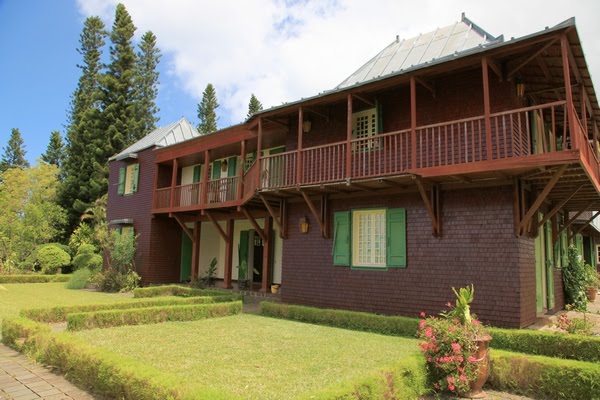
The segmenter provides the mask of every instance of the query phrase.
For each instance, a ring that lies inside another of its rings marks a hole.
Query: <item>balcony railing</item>
[[[499,160],[558,151],[575,146],[581,149],[581,156],[598,183],[600,183],[600,167],[598,156],[590,143],[574,109],[567,108],[565,100],[551,103],[491,114],[489,120],[490,133],[486,133],[486,117],[482,116],[417,127],[414,133],[408,129],[313,147],[261,157],[240,177],[231,177],[175,187],[172,197],[170,187],[155,190],[154,209],[200,207],[218,205],[241,205],[255,195],[258,190],[276,190],[305,185],[315,185],[357,179],[398,175],[420,169],[461,165],[478,162]],[[575,126],[568,129],[567,119],[570,112],[573,117]]]

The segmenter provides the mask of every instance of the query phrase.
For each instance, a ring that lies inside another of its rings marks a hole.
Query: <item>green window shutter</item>
[[[118,192],[119,195],[123,195],[125,190],[125,185],[126,169],[125,167],[121,167],[119,170]]]
[[[212,178],[213,180],[220,179],[221,175],[221,161],[219,160],[212,162]]]
[[[195,183],[200,182],[201,176],[201,166],[199,165],[195,165],[193,169],[193,183]]]
[[[387,267],[406,267],[406,214],[405,209],[401,208],[396,209],[388,209],[386,217],[386,227],[387,245],[386,249]]]
[[[546,281],[547,287],[547,305],[548,309],[553,309],[555,305],[554,284],[554,270],[553,266],[554,264],[553,260],[552,231],[551,223],[547,222],[545,226],[546,252],[546,271],[547,277]]]
[[[133,167],[132,187],[132,192],[134,192],[134,193],[138,191],[139,170],[139,164],[135,164]]]
[[[236,171],[237,163],[237,157],[235,156],[228,159],[228,177],[232,177],[237,175],[237,169]]]
[[[334,215],[334,233],[332,253],[334,265],[343,266],[350,266],[351,243],[351,239],[350,235],[351,231],[351,226],[350,211],[344,212],[336,212]]]

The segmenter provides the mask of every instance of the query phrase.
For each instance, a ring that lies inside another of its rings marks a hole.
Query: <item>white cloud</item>
[[[462,10],[473,21],[493,35],[505,34],[505,38],[522,36],[556,24],[572,16],[577,16],[578,29],[592,76],[599,79],[600,72],[600,28],[596,20],[600,12],[600,1],[506,1],[501,4],[473,0],[458,2],[424,0],[413,2],[390,0],[365,1],[361,0],[298,1],[286,0],[219,1],[169,0],[123,0],[138,29],[137,36],[150,29],[157,35],[159,47],[172,63],[169,68],[186,92],[199,101],[207,82],[215,85],[223,113],[230,115],[234,123],[244,119],[250,94],[254,93],[266,107],[314,95],[335,86],[394,39],[397,34],[403,39],[459,20]],[[111,27],[116,0],[78,0],[80,12],[85,16],[100,15]]]

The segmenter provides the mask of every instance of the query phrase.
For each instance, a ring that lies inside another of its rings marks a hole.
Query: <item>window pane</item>
[[[363,211],[353,211],[353,238],[355,250],[353,254],[353,265],[359,266],[385,267],[386,263],[386,231],[385,210],[367,210]]]

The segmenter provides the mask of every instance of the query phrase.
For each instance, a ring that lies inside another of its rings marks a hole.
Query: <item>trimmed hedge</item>
[[[419,325],[419,319],[407,317],[381,315],[343,310],[323,309],[312,307],[291,305],[264,301],[260,303],[260,311],[262,315],[304,322],[383,334],[399,336],[414,337]],[[491,344],[492,348],[514,351],[538,355],[593,362],[600,362],[600,337],[572,335],[523,329],[512,329],[490,328],[490,332],[493,338]]]
[[[154,286],[134,289],[134,298],[158,297],[161,296],[179,296],[183,297],[202,296],[211,296],[228,295],[232,293],[230,291],[215,289],[200,289],[177,285],[165,285],[161,286]]]
[[[49,275],[27,274],[22,275],[0,275],[0,283],[38,283],[61,282],[68,282],[70,278],[70,275],[64,275],[60,274],[56,275]]]
[[[490,332],[493,338],[491,344],[493,348],[538,355],[591,362],[600,362],[600,337],[578,335],[548,332],[533,330],[522,330],[512,329],[490,328]]]
[[[260,303],[260,313],[266,316],[293,320],[348,329],[378,333],[388,335],[415,337],[419,324],[419,320],[413,318],[398,316],[387,316],[368,313],[342,310],[326,309],[277,303],[264,301]]]
[[[21,316],[40,322],[52,323],[66,321],[67,314],[90,312],[108,310],[115,310],[139,308],[145,308],[159,306],[166,306],[192,304],[200,304],[226,302],[240,300],[238,295],[225,296],[211,297],[207,296],[184,298],[164,298],[144,300],[133,300],[108,304],[96,304],[69,306],[58,306],[50,308],[43,308],[25,309],[20,312]]]
[[[205,387],[200,383],[191,385],[180,378],[139,362],[134,359],[121,356],[90,345],[68,333],[53,334],[48,326],[23,318],[17,318],[2,321],[2,342],[28,354],[40,362],[58,368],[67,376],[69,380],[106,398],[117,399],[156,400],[182,400],[205,399],[225,400],[236,399],[233,395]]]
[[[497,350],[492,350],[491,355],[491,366],[488,384],[494,388],[541,399],[600,399],[600,365],[588,362],[560,359],[548,357],[527,355]]]
[[[300,397],[301,400],[350,400],[354,399],[365,400],[393,399],[398,400],[411,400],[421,398],[429,393],[426,366],[423,356],[419,354],[406,357],[394,365],[372,374],[366,376],[362,375],[355,378]]]
[[[94,312],[67,314],[67,330],[74,331],[88,329],[113,327],[118,326],[128,325],[151,324],[164,322],[183,321],[190,321],[239,314],[242,309],[242,302],[238,301],[225,303],[181,305],[131,309],[98,311]]]

